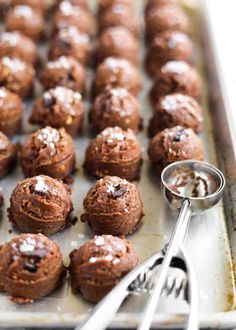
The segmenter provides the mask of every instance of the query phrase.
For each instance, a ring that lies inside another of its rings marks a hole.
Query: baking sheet
[[[219,205],[201,217],[193,217],[186,243],[187,250],[194,264],[198,280],[200,299],[200,319],[203,324],[212,324],[235,312],[223,313],[234,309],[235,295],[233,267],[223,207]],[[23,305],[17,305],[10,301],[5,294],[0,294],[0,323],[1,327],[22,326],[47,327],[51,326],[63,328],[76,325],[79,321],[85,317],[92,307],[79,296],[72,293],[67,281],[62,287],[47,297],[31,304]],[[137,135],[142,147],[143,164],[141,174],[141,179],[137,184],[143,201],[145,216],[141,228],[132,235],[128,237],[142,260],[161,248],[167,242],[177,214],[169,210],[162,196],[160,188],[160,180],[156,176],[150,166],[147,154],[148,139],[145,129]],[[78,171],[74,174],[74,182],[72,186],[74,207],[74,215],[79,217],[83,212],[82,201],[88,190],[95,181],[84,173],[82,167],[86,148],[90,139],[89,126],[86,120],[82,134],[75,139]],[[93,233],[87,226],[78,221],[76,225],[50,237],[60,245],[65,263],[68,264],[70,251],[92,237]],[[182,324],[187,307],[185,303],[181,304],[162,298],[154,319],[154,324],[173,328],[178,325]],[[112,323],[110,327],[135,327],[142,312],[147,296],[143,295],[133,297],[126,301]],[[0,224],[0,241],[4,242],[18,233],[14,230],[10,233],[11,226],[8,221],[6,214],[10,195],[17,182],[23,178],[19,165],[13,173],[2,180],[0,186],[3,190],[5,201],[2,220]],[[207,104],[207,89],[205,85],[204,90],[204,131],[201,136],[204,142],[207,160],[214,165],[218,165],[216,159],[216,150],[212,132],[212,119]],[[143,89],[139,96],[145,128],[152,113],[148,98],[148,94],[151,84],[142,67],[142,61],[144,57],[144,45],[142,37],[140,48],[140,71],[142,75]],[[23,129],[24,133],[28,134],[37,128],[28,124],[31,104],[28,103],[25,112]],[[199,39],[195,39],[195,59],[202,73],[203,59]],[[141,19],[142,13],[142,1],[138,0],[137,5],[137,13]],[[14,137],[17,142],[25,139],[24,134]],[[88,71],[88,86],[93,73]],[[195,14],[190,10],[191,17],[194,25]],[[40,87],[37,92],[40,94]]]

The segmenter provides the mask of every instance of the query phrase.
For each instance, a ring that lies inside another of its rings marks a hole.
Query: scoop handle
[[[189,221],[191,217],[192,213],[190,206],[190,201],[186,198],[183,202],[174,230],[171,236],[170,241],[167,247],[162,265],[161,266],[160,272],[155,284],[151,295],[149,298],[143,314],[143,316],[139,325],[138,330],[146,330],[150,329],[153,317],[163,288],[166,282],[166,279],[168,274],[168,270],[173,257],[177,255],[183,242],[185,238],[188,227]]]

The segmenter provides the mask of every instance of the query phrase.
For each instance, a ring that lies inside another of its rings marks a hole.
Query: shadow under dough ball
[[[21,151],[21,159],[20,159],[23,172],[26,177],[31,177],[37,175],[44,174],[56,178],[64,178],[71,174],[75,166],[75,148],[71,136],[66,132],[64,128],[56,129],[49,126],[37,131],[29,136],[22,146]]]
[[[141,162],[141,147],[133,131],[129,129],[125,131],[118,127],[114,127],[112,128],[107,128],[100,133],[96,138],[92,140],[87,148],[84,166],[86,171],[98,177],[103,177],[107,175],[112,175],[131,180],[137,179],[139,178]]]
[[[23,105],[20,98],[17,94],[11,92],[4,87],[0,87],[0,131],[1,131],[8,136],[11,136],[18,131],[21,126],[21,119],[22,115]]]
[[[191,39],[185,34],[181,32],[177,31],[165,31],[165,32],[158,34],[153,40],[148,49],[146,60],[146,67],[149,74],[154,76],[158,71],[162,65],[169,61],[174,60],[189,60],[192,54],[193,47]]]
[[[140,90],[141,86],[140,77],[136,67],[128,61],[124,59],[120,59],[112,57],[108,57],[97,67],[94,78],[93,82],[92,91],[92,96],[95,97],[105,89],[105,88],[110,87],[112,88],[121,87],[127,90],[132,94],[136,96]]]
[[[5,87],[14,93],[18,94],[22,98],[32,95],[33,91],[34,70],[31,64],[25,62],[17,58],[4,57],[0,59],[0,85]]]
[[[150,141],[149,146],[148,152],[150,160],[154,166],[160,166],[161,168],[166,166],[177,161],[192,159],[197,160],[203,160],[204,156],[204,150],[202,142],[200,138],[189,128],[187,129],[180,126],[177,126],[172,128],[168,128],[160,132]]]
[[[38,41],[43,35],[45,29],[45,25],[43,17],[40,11],[35,10],[29,6],[25,5],[17,5],[8,11],[5,18],[5,23],[6,31],[18,31],[36,41]]]
[[[3,134],[0,130],[0,178],[4,177],[7,174],[12,170],[16,163],[17,157],[16,147],[15,147],[5,134]]]
[[[118,236],[123,236],[131,233],[137,229],[143,216],[143,208],[140,195],[135,185],[124,179],[113,176],[107,176],[95,183],[87,194],[83,202],[85,212],[81,217],[82,222],[87,222],[96,234],[108,234]]]
[[[202,81],[200,76],[196,69],[184,61],[169,61],[161,67],[159,71],[156,74],[154,83],[150,93],[151,100],[153,105],[155,105],[159,98],[164,95],[175,93],[180,93],[188,95],[193,97],[197,99],[200,99],[202,91]]]
[[[95,57],[97,65],[102,62],[105,58],[110,57],[114,57],[123,58],[129,61],[134,64],[137,64],[137,51],[138,53],[137,41],[130,31],[125,28],[121,26],[111,27],[103,31],[98,39],[97,43],[95,47]]]
[[[44,92],[43,96],[35,101],[33,107],[32,113],[29,121],[33,124],[39,124],[44,127],[48,125],[55,128],[59,128],[64,127],[68,133],[74,136],[78,133],[83,118],[84,112],[84,108],[82,100],[81,94],[73,91],[67,88],[58,86],[54,89],[50,89]]]
[[[50,60],[54,60],[59,57],[64,55],[65,56],[72,56],[77,60],[83,65],[87,65],[89,58],[91,47],[90,39],[88,35],[80,32],[75,26],[69,26],[69,27],[61,29],[51,42],[49,47],[48,56]]]
[[[12,31],[14,32],[4,32],[0,34],[0,56],[1,58],[5,56],[19,58],[28,63],[35,64],[38,58],[37,49],[36,45],[32,39],[24,35],[17,31]]]
[[[40,175],[20,181],[12,192],[10,200],[10,206],[8,210],[9,219],[21,232],[30,233],[41,233],[48,236],[58,232],[66,228],[70,223],[70,214],[73,208],[71,198],[71,193],[68,187],[60,181],[44,175]]]
[[[137,132],[141,126],[140,109],[139,104],[136,98],[124,88],[116,87],[118,88],[109,88],[105,89],[102,93],[98,94],[92,106],[90,113],[90,120],[97,133],[108,127],[113,127],[118,126],[125,130],[130,128],[135,132]]]
[[[83,33],[90,35],[94,34],[94,23],[93,18],[90,13],[86,10],[85,10],[80,6],[74,5],[69,1],[62,1],[59,5],[57,10],[54,15],[52,22],[52,29],[53,34],[57,33],[58,31],[62,29],[70,26],[74,26],[78,28],[77,29]]]
[[[7,0],[0,0],[0,19],[3,19],[6,12],[8,8]]]
[[[138,262],[138,258],[129,241],[109,235],[104,235],[102,236],[96,236],[92,239],[86,242],[78,249],[73,250],[70,254],[70,258],[71,260],[69,268],[71,279],[72,290],[81,292],[82,296],[86,299],[92,302],[97,302],[105,296],[122,278],[136,266]]]
[[[46,65],[45,68],[41,71],[40,80],[45,90],[59,86],[66,87],[75,91],[82,93],[85,91],[85,70],[83,66],[75,59],[73,57],[61,56],[53,61],[49,61]]]
[[[187,95],[176,93],[160,97],[159,101],[155,104],[153,117],[151,119],[149,125],[149,133],[151,137],[155,135],[166,128],[174,127],[179,125],[185,128],[192,128],[195,133],[199,133],[201,131],[203,118],[202,117],[202,109],[198,102],[193,98]]]
[[[62,284],[63,279],[65,275],[65,268],[63,265],[62,256],[57,244],[41,234],[22,234],[15,237],[8,242],[0,245],[0,289],[8,294],[13,301],[19,303],[28,303],[46,296],[49,294]]]

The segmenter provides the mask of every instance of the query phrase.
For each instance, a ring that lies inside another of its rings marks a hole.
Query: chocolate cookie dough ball
[[[100,133],[96,138],[91,141],[86,151],[86,157],[84,166],[87,171],[92,174],[99,177],[103,177],[107,175],[113,175],[130,180],[137,179],[139,176],[141,161],[141,148],[132,130],[125,131],[118,127],[111,128],[107,128]]]
[[[78,30],[85,34],[92,35],[94,31],[94,23],[92,17],[89,12],[85,10],[80,6],[73,6],[73,4],[69,1],[62,1],[59,6],[58,9],[55,14],[53,20],[53,33],[57,32],[61,29],[65,28],[69,26],[75,26],[79,29]]]
[[[13,238],[8,242],[0,245],[0,286],[11,298],[14,302],[23,303],[32,302],[32,301],[46,296],[56,289],[61,284],[65,274],[65,269],[63,265],[62,256],[58,245],[43,235],[39,234],[23,234]]]
[[[125,59],[135,64],[137,63],[137,53],[138,49],[137,46],[137,42],[133,35],[125,28],[121,27],[113,27],[105,30],[100,36],[97,43],[95,50],[96,64],[100,63],[105,59],[109,57],[116,57]]]
[[[199,99],[201,95],[201,89],[202,85],[201,78],[195,68],[190,65],[186,62],[182,61],[170,61],[163,65],[160,69],[155,76],[155,81],[152,88],[150,93],[151,99],[153,104],[155,104],[161,96],[173,93],[180,93],[188,95],[193,97]]]
[[[179,125],[185,128],[190,128],[197,133],[201,131],[202,125],[202,110],[198,102],[193,98],[189,96],[181,94],[175,93],[177,94],[171,94],[161,97],[154,107],[154,115],[150,121],[149,128],[149,132],[151,136],[155,135],[166,128],[174,127]]]
[[[9,90],[17,94],[23,98],[32,94],[33,87],[34,71],[32,65],[25,62],[17,58],[4,57],[0,59],[0,86],[4,86]]]
[[[106,176],[105,178],[101,179],[90,189],[83,202],[85,212],[81,217],[82,222],[87,222],[91,227],[95,233],[104,234],[108,234],[118,236],[126,235],[131,233],[138,227],[143,216],[143,208],[140,195],[135,185],[121,178],[113,176]]]
[[[5,175],[11,171],[14,166],[16,162],[16,148],[7,137],[8,136],[4,135],[0,130],[0,178],[5,176]]]
[[[12,135],[20,128],[21,124],[22,110],[23,106],[21,100],[17,94],[11,92],[4,87],[0,87],[0,131],[1,131],[8,136]]]
[[[83,117],[84,111],[81,94],[78,93],[64,87],[56,87],[55,89],[51,89],[45,92],[42,97],[36,100],[34,104],[32,114],[29,121],[33,124],[38,124],[42,126],[50,126],[56,128],[64,127],[68,133],[74,136],[78,131]]]
[[[150,142],[148,151],[150,159],[153,165],[164,167],[174,162],[184,160],[192,159],[199,160],[203,160],[204,156],[203,144],[199,137],[194,133],[192,129],[187,129],[180,126],[175,127],[166,129],[157,134]]]
[[[102,13],[100,14],[98,22],[100,32],[103,31],[108,28],[113,27],[119,27],[117,26],[123,27],[130,31],[134,36],[136,36],[138,32],[138,26],[134,11],[130,6],[119,4],[121,3],[114,3]]]
[[[172,4],[168,4],[164,6],[155,7],[148,11],[145,17],[146,29],[146,35],[148,40],[150,41],[158,34],[167,30],[176,30],[186,32],[188,28],[188,17],[180,7]]]
[[[75,164],[75,150],[71,136],[67,134],[64,128],[58,129],[58,130],[48,126],[43,129],[37,131],[28,137],[22,147],[21,154],[21,164],[23,172],[26,177],[31,177],[36,175],[43,174],[56,178],[65,178],[73,171]]]
[[[49,60],[53,60],[63,55],[66,56],[72,56],[77,60],[83,65],[87,64],[91,47],[90,40],[88,35],[80,32],[75,26],[70,26],[60,30],[57,35],[51,43],[49,49]]]
[[[5,26],[7,31],[18,31],[31,38],[35,40],[39,40],[42,36],[45,28],[44,21],[41,13],[40,12],[35,10],[28,6],[24,5],[20,5],[14,7],[10,9],[6,16],[5,21]]]
[[[165,31],[165,32],[158,34],[153,40],[148,50],[146,60],[146,67],[148,72],[152,75],[157,74],[160,68],[165,62],[173,60],[189,60],[192,54],[192,42],[190,38],[185,34],[181,32],[177,31]]]
[[[141,87],[140,78],[137,70],[135,66],[128,61],[124,59],[120,59],[112,57],[109,57],[102,62],[98,67],[95,73],[93,84],[93,97],[94,97],[103,91],[105,88],[110,87],[112,88],[121,87],[129,91],[132,95],[137,95]]]
[[[123,239],[109,235],[105,235],[101,236],[95,236],[93,239],[86,242],[78,249],[73,250],[70,255],[71,260],[69,269],[71,277],[71,285],[73,289],[80,292],[84,298],[92,302],[96,302],[103,298],[123,277],[137,265],[138,261],[138,257],[132,248],[130,242],[124,239]]]
[[[14,58],[19,58],[28,63],[35,64],[38,56],[37,55],[37,49],[35,43],[28,37],[27,37],[16,31],[12,32],[3,32],[0,36],[0,56],[1,58],[5,56],[11,57]]]
[[[57,59],[53,61],[48,62],[45,67],[42,71],[40,76],[41,78],[41,82],[43,86],[46,90],[52,88],[59,86],[66,87],[75,91],[83,93],[85,88],[85,70],[83,66],[77,61],[71,57],[62,56]]]
[[[91,109],[90,115],[90,119],[93,127],[99,132],[108,127],[118,126],[125,130],[130,128],[135,132],[137,132],[140,126],[141,121],[140,116],[140,108],[138,102],[134,96],[124,88],[118,87],[110,89],[111,88],[106,89],[100,94],[96,98]]]
[[[59,180],[43,175],[39,175],[19,182],[13,191],[10,200],[10,206],[8,210],[9,219],[21,232],[30,233],[41,233],[45,235],[51,235],[64,229],[70,224],[70,213],[72,210],[72,203],[69,188]]]

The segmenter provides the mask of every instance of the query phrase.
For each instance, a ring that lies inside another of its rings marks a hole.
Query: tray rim
[[[1,327],[9,328],[16,327],[20,327],[29,328],[27,327],[42,328],[42,323],[44,328],[49,328],[54,327],[63,329],[77,326],[84,318],[75,313],[64,313],[59,315],[54,313],[37,313],[32,317],[32,313],[23,312],[15,314],[14,319],[12,317],[12,313],[6,313],[5,311],[4,315],[0,315],[0,323]],[[235,327],[236,323],[236,311],[229,311],[227,312],[200,314],[199,321],[199,325],[202,327],[213,328],[217,327],[218,328],[225,329],[231,327]],[[152,326],[156,327],[176,329],[185,325],[185,315],[169,314],[160,313],[160,314],[154,316]],[[110,328],[120,328],[127,329],[136,327],[140,318],[137,313],[128,313],[128,319],[127,317],[127,313],[118,313],[115,317],[109,327]]]
[[[56,327],[61,328],[77,326],[84,316],[73,313],[53,313],[41,312],[35,313],[32,317],[32,313],[24,312],[16,312],[13,319],[12,312],[5,312],[0,314],[0,326],[5,328],[18,327],[22,327],[26,328],[34,326],[36,328],[44,327],[45,328]],[[236,326],[236,310],[231,311],[215,313],[200,314],[199,321],[201,327],[214,327],[227,328]],[[185,319],[185,315],[161,314],[155,315],[153,321],[153,326],[174,329],[184,325]],[[131,328],[136,327],[139,320],[139,315],[135,313],[118,313],[108,328]],[[200,14],[202,17],[204,31],[207,31],[204,38],[210,38],[209,34],[212,33],[212,25],[209,29],[210,6],[207,5],[208,0],[201,0],[199,4],[200,8]],[[225,105],[228,96],[222,94],[228,92],[225,90],[221,90],[221,98],[227,121],[231,118],[230,113],[231,110],[228,101]],[[213,54],[214,45],[210,44],[208,50],[215,59],[216,53]],[[232,139],[233,135],[232,131],[232,125],[228,125],[229,134],[228,137]],[[222,74],[221,70],[217,70],[217,65],[215,66],[216,72],[215,72],[220,82],[220,74]],[[231,211],[231,205],[226,211],[227,216],[232,216]],[[223,160],[219,158],[221,166],[225,167],[225,159]],[[232,149],[236,152],[233,141],[231,141]],[[229,192],[227,191],[225,195],[225,199],[227,201]],[[232,224],[235,219],[231,219]],[[226,205],[225,200],[223,205]],[[213,2],[212,0],[208,2]]]

